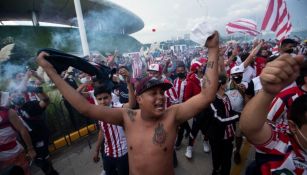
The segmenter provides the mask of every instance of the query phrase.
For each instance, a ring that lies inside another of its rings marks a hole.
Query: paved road
[[[93,147],[95,146],[96,134],[86,137],[76,142],[71,146],[59,150],[52,154],[52,160],[55,168],[59,171],[61,175],[100,175],[102,168],[102,163],[100,162],[96,164],[92,162],[92,153],[93,149],[90,149],[89,142]],[[177,151],[178,162],[178,166],[175,170],[175,175],[210,175],[212,170],[211,161],[211,153],[204,153],[202,149],[202,140],[200,136],[198,136],[194,147],[192,160],[186,159],[184,155],[187,143],[187,139],[184,139],[181,149]],[[241,166],[233,165],[232,170],[232,175],[236,175],[243,174],[247,162],[250,162],[251,158],[251,153],[249,144],[245,144],[241,152],[244,152],[243,158],[247,157],[248,160],[244,161]],[[37,167],[33,166],[32,171],[34,175],[44,175]]]

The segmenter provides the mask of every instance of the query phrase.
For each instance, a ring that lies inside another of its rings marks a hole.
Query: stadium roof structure
[[[0,27],[1,25],[1,21],[32,21],[34,26],[39,26],[39,22],[44,22],[68,25],[77,27],[77,22],[75,9],[74,4],[74,0],[0,0]],[[99,29],[105,33],[131,34],[140,30],[144,27],[144,22],[137,16],[128,10],[106,0],[80,0],[81,5],[86,28],[92,28],[94,27]]]

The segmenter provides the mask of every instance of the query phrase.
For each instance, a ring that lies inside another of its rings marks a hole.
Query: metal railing
[[[74,109],[73,108],[74,112],[73,116],[69,116],[69,114],[68,110],[70,110],[65,107],[64,101],[62,98],[58,103],[54,103],[54,102],[49,104],[48,109],[44,114],[44,118],[50,132],[50,140],[55,150],[56,149],[57,149],[55,145],[54,146],[54,141],[59,139],[63,137],[66,143],[66,146],[71,146],[74,142],[71,138],[71,133],[76,132],[78,132],[79,138],[83,137],[80,133],[80,129],[85,127],[87,130],[88,136],[96,132],[94,130],[94,132],[89,130],[88,125],[93,124],[95,124],[95,121],[89,119],[82,116]],[[87,140],[90,150],[92,146],[88,137],[85,137]],[[71,117],[73,117],[74,122],[72,122]]]

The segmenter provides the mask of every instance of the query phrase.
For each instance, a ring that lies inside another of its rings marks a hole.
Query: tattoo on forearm
[[[213,68],[214,66],[214,61],[208,61],[206,67],[207,68]]]
[[[162,146],[162,144],[164,144],[166,140],[166,136],[167,136],[166,132],[162,123],[158,123],[158,125],[155,129],[153,139],[153,143]]]
[[[130,109],[128,109],[127,112],[128,116],[132,122],[135,121],[135,117],[137,113],[137,112]]]
[[[207,86],[211,84],[211,82],[208,76],[208,75],[205,74],[203,80],[202,84],[202,88],[206,88]]]

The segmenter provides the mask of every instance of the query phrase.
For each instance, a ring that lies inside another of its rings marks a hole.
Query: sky
[[[258,28],[260,28],[267,4],[269,0],[109,0],[129,10],[138,16],[144,21],[145,25],[143,29],[131,35],[143,43],[149,43],[159,41],[163,41],[189,33],[196,24],[205,20],[215,25],[217,29],[222,35],[226,35],[225,28],[226,23],[239,18],[247,18],[255,20],[258,24]],[[291,17],[291,19],[293,26],[293,31],[307,29],[307,0],[286,0]],[[156,29],[156,32],[152,32],[152,29]]]

